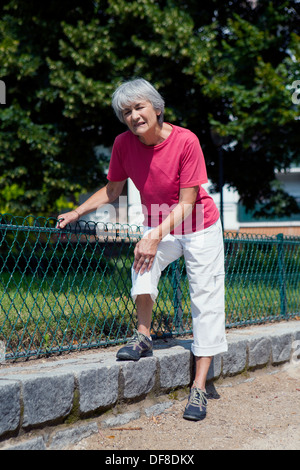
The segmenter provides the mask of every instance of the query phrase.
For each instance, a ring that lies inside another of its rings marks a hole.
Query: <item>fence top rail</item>
[[[51,217],[47,218],[42,216],[37,216],[29,215],[25,217],[19,216],[14,216],[10,214],[0,214],[0,230],[26,232],[52,233],[57,235],[64,234],[91,235],[100,238],[126,238],[133,239],[140,238],[142,234],[142,227],[137,225],[122,224],[116,223],[110,223],[90,221],[80,220],[73,224],[68,224],[64,229],[60,229],[57,225],[59,221],[57,218]]]
[[[35,232],[59,234],[66,233],[82,235],[93,235],[100,238],[106,237],[119,239],[122,238],[136,239],[141,237],[143,232],[143,227],[138,225],[99,222],[80,220],[71,225],[67,225],[64,229],[57,228],[58,219],[54,217],[34,216],[35,215],[21,216],[17,216],[10,214],[0,214],[0,231],[3,230],[27,232]],[[250,233],[228,232],[224,233],[224,240],[228,242],[270,242],[276,243],[283,242],[293,242],[300,243],[300,236],[287,236],[282,234],[272,235]]]
[[[249,233],[245,233],[233,232],[226,231],[226,234],[224,234],[224,239],[230,241],[235,241],[235,240],[239,242],[243,241],[270,242],[270,241],[277,242],[296,242],[300,243],[300,236],[289,236],[282,233],[272,235],[262,234],[261,233],[257,234],[253,233],[254,232]]]

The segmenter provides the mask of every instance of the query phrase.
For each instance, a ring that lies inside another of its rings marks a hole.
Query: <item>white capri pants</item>
[[[184,255],[190,290],[192,320],[193,324],[193,338],[192,351],[195,356],[213,356],[228,350],[225,332],[224,271],[224,253],[222,227],[219,219],[215,224],[201,231],[186,235],[173,235],[169,234],[160,242],[151,270],[138,275],[132,268],[132,284],[131,295],[134,301],[138,295],[150,294],[154,302],[158,294],[157,286],[162,272],[169,264]],[[153,228],[145,226],[144,231],[144,236]]]

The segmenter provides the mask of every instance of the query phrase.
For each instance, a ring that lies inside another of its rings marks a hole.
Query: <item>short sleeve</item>
[[[180,187],[185,188],[200,185],[208,182],[206,167],[203,153],[198,139],[195,135],[195,138],[187,144],[181,157],[180,168]]]
[[[122,181],[128,178],[128,176],[126,172],[122,163],[121,154],[121,149],[117,139],[116,139],[114,143],[111,156],[107,178],[110,181]]]

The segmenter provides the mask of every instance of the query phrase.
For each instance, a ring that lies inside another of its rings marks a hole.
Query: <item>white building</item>
[[[294,236],[300,236],[300,213],[285,217],[272,220],[268,219],[262,219],[258,221],[252,218],[250,213],[248,216],[245,211],[239,210],[237,216],[239,227],[239,232],[264,234],[271,235],[282,233],[285,235]],[[276,177],[281,184],[284,190],[295,198],[300,208],[300,167],[294,166],[289,169],[281,172],[277,172]]]

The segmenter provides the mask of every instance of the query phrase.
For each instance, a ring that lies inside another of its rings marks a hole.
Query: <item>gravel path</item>
[[[144,416],[116,429],[116,427],[101,429],[99,420],[100,432],[69,448],[71,450],[153,450],[240,450],[244,449],[257,450],[300,450],[300,360],[295,363],[276,368],[264,369],[251,373],[246,376],[238,376],[215,383],[211,390],[218,398],[209,400],[207,417],[204,421],[195,423],[181,419],[186,402],[186,396],[175,400],[172,406],[158,416]]]

